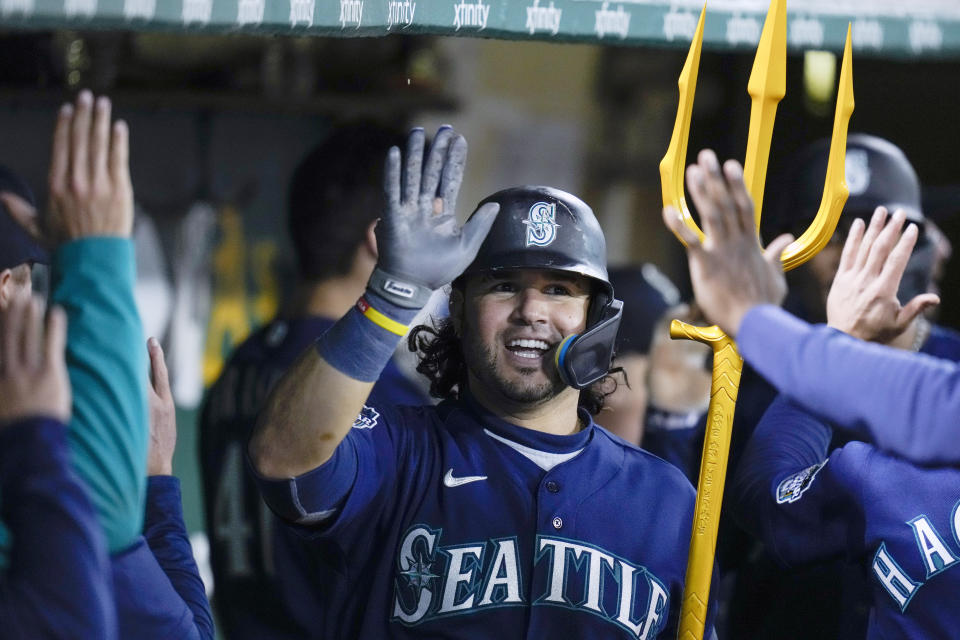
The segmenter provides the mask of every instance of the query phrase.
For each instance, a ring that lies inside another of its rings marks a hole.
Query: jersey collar
[[[464,392],[460,402],[465,410],[474,415],[484,428],[501,437],[527,447],[543,452],[565,454],[583,449],[591,440],[595,431],[595,425],[589,413],[583,407],[578,408],[578,415],[585,427],[572,435],[559,435],[546,433],[518,426],[504,420],[490,412],[472,397],[468,392]]]

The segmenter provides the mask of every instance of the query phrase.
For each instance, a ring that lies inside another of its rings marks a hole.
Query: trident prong
[[[855,106],[852,78],[852,49],[851,28],[849,24],[847,33],[842,63],[824,190],[820,206],[815,220],[803,234],[786,248],[781,256],[781,260],[784,270],[788,271],[806,262],[820,251],[828,242],[834,231],[849,193],[845,180],[845,157],[848,123]]]
[[[704,441],[678,635],[681,640],[702,640],[704,632],[735,406],[743,364],[734,342],[717,327],[697,327],[674,320],[670,327],[671,338],[696,340],[710,345],[714,353],[713,375],[707,425]],[[752,101],[750,126],[744,168],[745,183],[754,201],[758,238],[764,188],[777,104],[785,94],[786,18],[785,0],[771,0],[748,86]],[[823,248],[832,236],[848,194],[844,178],[847,126],[854,107],[852,81],[851,28],[848,24],[824,193],[816,218],[810,227],[782,253],[781,262],[786,271],[804,263]],[[679,82],[680,98],[674,130],[668,150],[660,164],[664,206],[671,205],[680,212],[683,221],[703,239],[704,235],[691,216],[684,197],[683,180],[695,88],[701,50],[706,8],[705,4]]]
[[[683,183],[694,97],[697,80],[704,29],[706,2],[701,12],[698,23],[686,60],[678,81],[680,96],[675,124],[668,149],[659,166],[661,178],[662,194],[664,205],[672,204],[681,214],[685,223],[697,233],[702,241],[704,235],[691,216],[685,200]]]
[[[765,21],[748,84],[748,93],[751,97],[751,112],[747,145],[743,168],[745,183],[754,203],[756,224],[759,229],[766,176],[777,106],[786,93],[786,0],[772,0]]]

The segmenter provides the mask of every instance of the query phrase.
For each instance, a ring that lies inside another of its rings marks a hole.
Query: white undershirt
[[[530,460],[539,467],[545,471],[549,471],[556,466],[573,458],[580,454],[584,450],[583,448],[567,453],[556,453],[543,451],[520,444],[496,434],[485,428],[484,431],[487,435],[503,443]]]

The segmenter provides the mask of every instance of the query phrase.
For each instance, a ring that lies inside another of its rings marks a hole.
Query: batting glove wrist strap
[[[367,285],[368,290],[381,297],[392,304],[405,309],[421,309],[426,305],[432,294],[432,289],[406,279],[395,277],[376,267],[372,273]]]
[[[315,342],[315,346],[320,356],[333,367],[356,380],[372,382],[377,380],[417,313],[417,309],[408,309],[397,306],[368,290],[349,311]]]

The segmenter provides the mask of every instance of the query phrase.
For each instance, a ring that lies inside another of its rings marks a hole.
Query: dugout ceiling
[[[423,34],[635,45],[682,46],[691,40],[702,0],[396,0],[0,0],[0,23],[10,28],[40,29],[59,28],[82,29],[165,30],[226,33],[251,32],[342,37],[381,36],[391,34]],[[848,22],[852,23],[855,54],[902,58],[960,58],[960,2],[949,0],[792,0],[787,4],[790,19],[788,42],[791,49],[841,49]],[[714,49],[750,50],[756,45],[768,3],[764,0],[709,0],[704,45]]]

